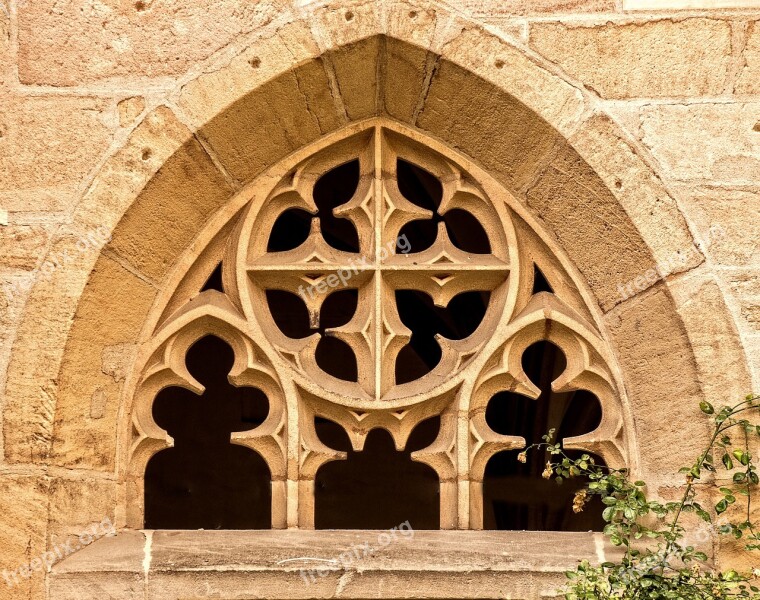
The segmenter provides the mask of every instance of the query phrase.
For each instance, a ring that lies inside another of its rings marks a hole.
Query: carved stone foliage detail
[[[233,348],[236,360],[228,378],[232,385],[256,387],[266,395],[271,409],[265,421],[250,431],[232,433],[231,442],[246,446],[263,456],[272,474],[272,522],[274,528],[314,526],[314,480],[321,465],[347,456],[322,444],[313,426],[316,418],[328,419],[344,427],[354,451],[360,451],[371,429],[387,429],[399,451],[404,449],[411,432],[425,419],[440,416],[439,435],[429,447],[413,453],[411,459],[430,465],[440,477],[441,528],[482,528],[482,481],[487,462],[497,452],[525,447],[524,438],[496,434],[485,421],[486,407],[495,394],[506,390],[534,399],[540,392],[523,371],[521,360],[526,349],[538,341],[550,341],[566,355],[567,367],[551,384],[554,391],[585,390],[595,395],[602,407],[602,422],[595,430],[563,441],[565,447],[593,452],[612,465],[627,461],[623,406],[606,342],[573,276],[547,238],[531,226],[518,202],[497,182],[468,161],[438,143],[391,121],[374,119],[319,141],[310,152],[297,155],[264,173],[241,192],[245,197],[232,225],[221,229],[226,239],[213,238],[217,254],[197,248],[192,270],[209,273],[221,258],[221,283],[186,300],[171,298],[165,317],[143,350],[132,411],[133,433],[129,465],[131,524],[141,526],[143,473],[150,457],[174,442],[153,420],[152,403],[159,391],[171,385],[202,391],[183,363],[189,347],[205,335],[216,335]],[[421,368],[411,368],[414,349],[433,347],[435,360]],[[443,324],[438,329],[422,326],[429,322]],[[438,320],[420,318],[426,310]]]

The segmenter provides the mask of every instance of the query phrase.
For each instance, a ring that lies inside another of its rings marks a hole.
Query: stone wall
[[[662,390],[662,382],[652,375],[651,359],[685,352],[669,338],[655,345],[656,331],[676,331],[688,341],[690,369],[682,388],[721,403],[760,385],[760,1],[539,0],[435,2],[237,2],[0,0],[0,295],[0,545],[0,569],[14,570],[105,517],[124,521],[123,481],[114,452],[99,464],[99,438],[62,436],[85,418],[121,426],[118,396],[129,369],[130,351],[121,330],[136,329],[171,265],[149,256],[139,265],[129,259],[141,242],[161,243],[161,232],[150,229],[151,217],[184,177],[187,195],[203,191],[190,175],[216,190],[252,175],[253,150],[240,165],[238,149],[220,159],[211,151],[208,176],[193,170],[215,130],[228,138],[223,118],[196,139],[196,132],[249,90],[326,51],[333,50],[331,90],[367,67],[357,60],[341,61],[341,47],[381,32],[445,55],[466,70],[441,74],[460,78],[464,112],[471,71],[515,96],[546,119],[574,149],[551,159],[552,178],[526,192],[526,204],[548,224],[569,253],[581,252],[584,240],[556,207],[556,190],[582,205],[588,196],[610,204],[597,232],[616,240],[640,235],[666,280],[659,284],[652,265],[598,283],[598,299],[625,368],[651,387],[650,396]],[[407,98],[405,87],[385,102],[385,110],[424,119],[417,122],[485,162],[501,160],[461,123],[447,130],[434,109],[425,116],[418,90]],[[117,329],[89,309],[108,286],[83,295],[86,284],[103,280],[132,304]],[[78,393],[61,366],[89,359],[98,370],[100,395],[86,391],[86,413],[66,397]],[[0,580],[0,598],[46,598],[44,577],[37,573],[11,590]],[[376,112],[356,87],[344,86],[342,119],[353,120]],[[173,257],[187,246],[204,215],[190,214],[165,253]],[[394,65],[406,77],[429,72],[426,52],[404,53]],[[131,225],[124,211],[145,188],[156,200]],[[83,346],[101,329],[108,349],[64,355],[68,344]],[[578,256],[590,275],[608,272],[600,255]],[[577,150],[601,182],[590,190],[574,157]],[[105,253],[100,252],[119,224],[132,229]],[[618,264],[646,264],[620,246]],[[434,108],[441,91],[433,86],[423,98]],[[320,97],[328,121],[332,100]],[[299,90],[303,78],[285,84]],[[641,427],[648,415],[633,415]],[[669,401],[690,404],[689,396]]]

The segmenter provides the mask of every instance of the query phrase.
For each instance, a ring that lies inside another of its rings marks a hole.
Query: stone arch
[[[704,376],[667,282],[652,282],[633,298],[621,300],[617,287],[667,263],[667,276],[696,267],[703,260],[675,204],[654,173],[612,121],[598,112],[590,96],[553,72],[535,56],[432,3],[399,3],[385,10],[368,2],[343,11],[317,5],[289,24],[268,29],[223,69],[197,77],[178,91],[176,104],[152,111],[104,165],[75,212],[72,224],[58,235],[50,254],[74,251],[79,238],[94,227],[106,226],[113,237],[98,254],[79,256],[36,285],[28,301],[10,362],[3,424],[6,462],[61,466],[94,498],[90,511],[116,505],[119,524],[125,523],[124,467],[126,415],[123,393],[136,348],[146,338],[146,321],[160,289],[183,268],[184,253],[208,218],[229,220],[236,209],[227,202],[243,184],[278,159],[321,136],[362,118],[382,114],[418,129],[469,156],[508,188],[556,238],[588,284],[619,362],[640,446],[647,448],[638,467],[642,473],[662,483],[691,454],[688,447],[679,452],[672,441],[702,436],[700,426],[687,425]],[[662,414],[666,405],[672,429],[662,431]],[[71,527],[81,516],[64,516]],[[687,257],[674,266],[672,255]]]

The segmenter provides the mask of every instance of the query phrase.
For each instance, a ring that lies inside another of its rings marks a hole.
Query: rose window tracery
[[[354,502],[378,506],[368,510],[367,520],[353,519],[338,482],[356,480],[369,487],[374,455],[396,466],[380,478],[391,479],[404,473],[425,483],[408,482],[405,505],[430,505],[433,493],[441,528],[480,528],[484,526],[484,482],[500,454],[524,447],[528,434],[515,423],[567,421],[566,448],[592,453],[613,465],[627,462],[621,394],[602,332],[571,267],[505,188],[462,156],[391,121],[373,120],[326,139],[260,175],[236,199],[240,206],[233,220],[206,237],[212,241],[197,253],[182,281],[202,281],[193,295],[184,282],[167,301],[163,319],[143,351],[133,410],[134,431],[130,465],[135,521],[142,519],[144,469],[172,446],[171,427],[156,420],[152,407],[157,396],[170,387],[185,388],[187,394],[204,397],[206,383],[197,381],[185,362],[189,351],[203,338],[213,334],[229,346],[234,356],[226,377],[232,386],[258,388],[269,404],[268,415],[248,428],[229,429],[230,443],[248,448],[266,461],[271,479],[271,527],[358,526],[383,523],[383,505],[397,518],[405,506],[356,498]],[[536,342],[552,343],[566,362],[538,382],[522,360]],[[535,407],[504,410],[493,406],[517,395]],[[419,426],[436,418],[437,427],[423,435]]]

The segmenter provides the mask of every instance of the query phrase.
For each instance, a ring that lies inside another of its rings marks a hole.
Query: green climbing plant
[[[573,570],[566,573],[568,581],[563,591],[567,600],[712,599],[746,598],[760,600],[760,568],[748,572],[715,569],[709,562],[705,552],[684,542],[687,532],[682,520],[685,514],[693,513],[708,524],[720,519],[717,531],[743,541],[748,552],[760,550],[760,537],[757,524],[752,522],[752,501],[757,499],[759,476],[750,448],[752,439],[760,438],[760,395],[750,395],[737,404],[716,409],[708,402],[700,402],[701,412],[712,420],[712,433],[709,443],[693,464],[680,469],[685,478],[683,494],[678,501],[664,502],[647,498],[645,481],[632,481],[629,470],[608,468],[595,462],[592,456],[586,454],[571,459],[554,439],[554,429],[542,438],[544,442],[532,445],[518,455],[519,462],[526,462],[530,452],[541,450],[550,457],[542,476],[561,482],[568,479],[583,478],[586,484],[574,495],[573,510],[581,513],[592,496],[599,496],[603,505],[604,533],[612,544],[621,547],[620,560],[599,564],[583,561]],[[707,505],[700,498],[716,487],[718,492]],[[729,483],[705,483],[708,480]],[[756,562],[760,566],[760,551]]]

